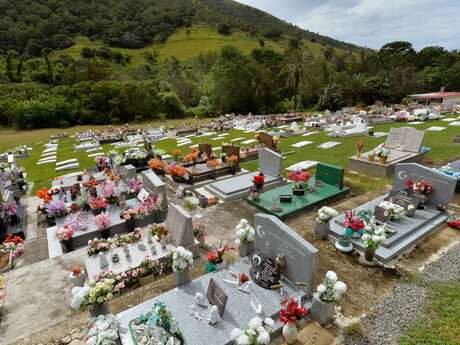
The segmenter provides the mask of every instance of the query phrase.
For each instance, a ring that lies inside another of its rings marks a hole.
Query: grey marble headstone
[[[175,204],[170,204],[165,224],[167,229],[171,235],[171,239],[174,245],[186,247],[194,244],[193,228],[193,224],[192,217],[189,213],[180,206]]]
[[[455,178],[435,171],[431,169],[415,163],[403,163],[401,164],[397,164],[395,168],[395,178],[393,188],[396,191],[405,189],[405,182],[409,177],[415,182],[422,179],[432,182],[434,187],[435,192],[434,193],[429,200],[430,204],[436,205],[440,203],[447,205],[450,203],[454,195],[457,182]]]
[[[118,166],[118,172],[121,176],[122,181],[126,183],[132,179],[136,178],[137,177],[137,173],[136,168],[132,165],[120,165],[122,166]]]
[[[274,216],[259,213],[255,215],[254,220],[256,230],[255,245],[256,252],[263,252],[268,254],[271,258],[275,259],[278,254],[285,254],[286,268],[283,274],[289,281],[305,283],[307,285],[302,288],[308,298],[312,295],[316,269],[318,250],[294,231],[278,218]]]
[[[449,164],[450,167],[455,170],[460,170],[460,160],[457,160]]]
[[[143,184],[144,188],[146,188],[149,192],[154,193],[161,193],[163,197],[163,209],[167,209],[168,205],[166,190],[166,186],[164,182],[151,170],[147,170],[142,172],[141,177],[142,175]]]
[[[282,160],[282,156],[279,154],[267,148],[262,148],[264,149],[259,150],[258,156],[259,160],[259,170],[265,174],[268,174],[274,176],[279,176],[281,172]]]
[[[387,148],[393,149],[397,149],[410,152],[416,153],[420,152],[421,147],[423,143],[424,135],[424,131],[418,130],[414,128],[410,127],[402,127],[398,128],[391,128],[390,132],[388,136],[385,144]]]

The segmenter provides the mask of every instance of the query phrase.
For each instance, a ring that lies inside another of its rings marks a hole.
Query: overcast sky
[[[242,3],[258,8],[287,21],[314,32],[359,45],[377,49],[387,42],[402,40],[411,42],[417,50],[426,46],[435,45],[443,46],[448,49],[460,49],[460,0],[236,0]]]

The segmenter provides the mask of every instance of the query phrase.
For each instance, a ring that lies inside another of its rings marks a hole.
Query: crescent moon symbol
[[[402,180],[406,180],[407,176],[406,172],[402,170],[402,172],[401,170],[398,174],[398,178]]]
[[[258,225],[256,229],[257,233],[260,238],[264,238],[266,234],[264,230],[262,230],[262,226],[260,225]]]

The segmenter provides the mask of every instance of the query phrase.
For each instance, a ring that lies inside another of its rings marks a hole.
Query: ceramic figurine
[[[219,315],[217,306],[212,306],[210,310],[209,314],[207,318],[208,323],[213,325],[218,323],[219,321]]]
[[[198,292],[197,294],[196,292],[195,298],[196,304],[202,306],[207,306],[207,301],[203,294]]]

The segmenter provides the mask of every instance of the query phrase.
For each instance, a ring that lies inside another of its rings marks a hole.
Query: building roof
[[[409,97],[419,99],[442,99],[456,97],[460,97],[460,92],[432,92],[434,93],[418,94],[409,95]]]

